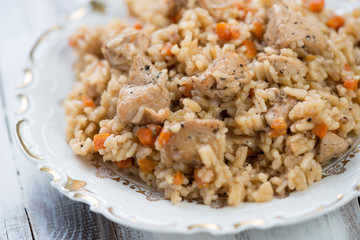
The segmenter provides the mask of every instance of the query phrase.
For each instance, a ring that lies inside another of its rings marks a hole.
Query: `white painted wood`
[[[14,160],[8,136],[8,130],[6,125],[4,109],[4,103],[2,97],[2,91],[1,78],[0,80],[0,131],[1,135],[0,142],[0,150],[1,154],[0,161],[0,239],[13,239],[20,238],[27,239],[31,238],[31,232],[28,223],[26,214],[22,200],[22,193],[21,193],[18,181],[17,171],[13,161]]]
[[[50,186],[50,178],[41,173],[26,160],[15,145],[7,138],[4,114],[6,112],[12,128],[14,128],[14,118],[13,114],[18,105],[16,97],[17,91],[14,86],[23,80],[23,69],[28,65],[28,53],[31,46],[38,36],[49,27],[56,23],[61,14],[70,12],[86,0],[55,0],[51,1],[39,0],[0,0],[0,62],[0,74],[3,84],[2,89],[5,94],[7,110],[5,111],[0,106],[0,150],[1,154],[0,161],[0,239],[131,239],[197,239],[220,239],[206,234],[198,234],[189,236],[151,233],[136,230],[115,224],[98,214],[90,212],[87,205],[72,201],[63,196]],[[358,202],[354,201],[338,210],[319,218],[299,225],[275,228],[263,231],[257,230],[249,230],[236,235],[222,236],[221,239],[359,239],[360,233],[360,215]]]

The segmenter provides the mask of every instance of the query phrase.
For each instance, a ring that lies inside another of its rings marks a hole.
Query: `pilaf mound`
[[[198,199],[207,205],[221,197],[226,197],[230,206],[235,206],[243,202],[266,202],[296,190],[306,190],[312,183],[322,180],[322,164],[348,151],[352,144],[351,136],[360,134],[360,91],[358,87],[360,72],[360,30],[360,15],[359,10],[341,17],[325,9],[322,1],[283,1],[261,0],[255,1],[175,0],[150,0],[146,2],[139,0],[128,0],[127,5],[131,14],[137,17],[137,21],[115,19],[106,26],[80,27],[69,39],[69,44],[78,53],[75,68],[78,78],[65,103],[67,127],[66,132],[68,142],[75,153],[91,158],[101,155],[104,161],[111,161],[119,167],[138,176],[148,185],[161,191],[175,204],[185,199]]]

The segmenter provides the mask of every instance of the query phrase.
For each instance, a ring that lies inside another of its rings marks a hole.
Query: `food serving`
[[[304,190],[322,178],[322,164],[345,153],[352,145],[351,136],[360,134],[360,92],[358,88],[360,56],[360,35],[356,28],[360,21],[360,11],[341,16],[324,9],[325,2],[321,0],[293,1],[276,1],[152,0],[148,2],[137,0],[128,0],[127,5],[131,14],[137,17],[137,21],[115,19],[106,26],[81,27],[68,40],[77,53],[76,71],[78,78],[64,105],[67,118],[67,140],[76,154],[92,158],[100,156],[106,161],[112,161],[120,168],[139,176],[146,184],[160,190],[175,204],[184,199],[197,199],[207,205],[221,197],[225,197],[229,205],[234,206],[246,201],[261,202],[288,195],[292,191]]]

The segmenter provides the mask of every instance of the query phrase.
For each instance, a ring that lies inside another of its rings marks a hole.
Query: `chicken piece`
[[[117,104],[117,113],[120,119],[121,120],[128,123],[140,124],[157,123],[161,123],[168,117],[170,113],[169,106],[170,102],[169,98],[169,94],[166,88],[157,85],[151,84],[141,86],[125,86],[120,90],[118,103]]]
[[[112,67],[121,69],[125,71],[128,70],[131,65],[134,56],[140,53],[144,53],[147,49],[150,43],[149,37],[140,31],[135,31],[137,32],[125,33],[120,34],[112,39],[105,41],[102,48],[102,52],[106,60],[110,63]]]
[[[305,153],[314,149],[316,142],[314,139],[310,139],[306,137],[303,133],[299,133],[289,137],[286,141],[286,146],[290,147],[291,150],[295,156],[299,156]]]
[[[166,82],[166,79],[160,79],[160,77],[164,77],[165,75],[157,70],[155,66],[149,61],[149,59],[144,56],[140,54],[138,54],[133,58],[133,62],[130,69],[128,77],[128,84],[130,85],[134,85],[138,86],[141,85],[145,85],[151,83],[155,84],[161,82]]]
[[[289,127],[289,113],[297,103],[297,101],[291,98],[287,97],[280,97],[277,102],[275,102],[273,106],[269,109],[265,116],[268,126],[272,126],[273,121],[277,120],[278,119],[284,119],[287,123]]]
[[[320,163],[324,162],[333,158],[339,157],[341,155],[347,151],[351,146],[351,144],[350,144],[342,138],[340,137],[336,134],[328,131],[325,136],[321,141],[319,145],[319,148],[317,153],[316,160]]]
[[[266,56],[259,59],[259,61],[263,61],[268,60],[270,64],[274,67],[275,71],[285,76],[291,77],[297,75],[301,75],[299,76],[305,77],[307,73],[307,68],[305,64],[300,60],[296,58],[283,56],[276,55],[272,55],[270,56]]]
[[[245,66],[237,53],[229,50],[226,50],[224,54],[220,58],[216,59],[202,75],[198,77],[193,77],[192,80],[194,84],[194,87],[204,94],[212,98],[216,95],[223,98],[229,96],[236,94],[240,90],[241,84],[247,84],[251,79],[251,74]]]
[[[198,167],[202,164],[198,151],[202,146],[209,145],[212,149],[216,156],[221,161],[223,161],[223,157],[225,150],[225,140],[224,125],[222,121],[216,120],[209,120],[197,119],[199,120],[186,121],[182,123],[176,123],[169,126],[167,128],[170,132],[176,124],[179,125],[177,131],[172,133],[172,134],[166,145],[161,148],[161,158],[167,166],[172,166],[173,162],[181,162],[189,166]]]
[[[140,124],[155,123],[161,123],[170,115],[170,108],[169,110],[170,100],[169,93],[165,85],[167,78],[166,74],[160,72],[143,56],[139,54],[134,59],[129,75],[129,85],[123,86],[120,90],[117,105],[117,113],[121,121],[128,123]]]
[[[304,17],[283,6],[275,4],[268,12],[269,22],[264,37],[266,44],[277,49],[290,48],[299,54],[299,56],[303,57],[307,55],[307,53],[318,54],[322,54],[327,48],[325,37],[317,23],[310,21]]]

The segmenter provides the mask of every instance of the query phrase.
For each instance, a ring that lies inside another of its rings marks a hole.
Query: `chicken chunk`
[[[204,146],[209,145],[219,160],[222,161],[225,150],[225,135],[223,122],[218,120],[193,120],[180,123],[176,123],[168,126],[169,131],[177,124],[179,129],[175,132],[172,132],[172,136],[161,150],[161,159],[165,161],[165,164],[170,166],[174,162],[181,162],[189,166],[197,167],[202,165],[199,153],[199,149]]]
[[[303,77],[305,77],[307,73],[307,68],[305,64],[300,60],[296,58],[283,56],[276,55],[272,55],[270,56],[266,56],[259,59],[259,61],[263,61],[268,60],[270,64],[274,67],[275,71],[285,76],[290,77],[297,75],[299,75]]]
[[[338,157],[344,153],[349,149],[351,145],[346,141],[342,138],[340,137],[336,134],[331,132],[327,132],[324,138],[321,140],[316,158],[319,163],[321,163],[331,159],[334,158]]]
[[[274,121],[278,119],[284,119],[287,123],[289,120],[289,113],[293,108],[296,105],[297,101],[291,98],[287,97],[280,97],[277,102],[275,102],[273,106],[269,109],[265,116],[268,125],[271,126]]]
[[[141,86],[126,86],[121,89],[119,94],[119,98],[117,106],[117,112],[120,119],[125,122],[137,124],[157,123],[161,123],[170,115],[168,92],[162,86],[151,84]]]
[[[264,37],[266,43],[270,46],[277,49],[287,48],[291,48],[301,56],[305,56],[307,53],[318,54],[322,54],[326,50],[327,44],[324,35],[316,22],[309,21],[298,13],[296,13],[284,6],[275,4],[269,11],[269,22]]]
[[[316,142],[314,139],[307,138],[303,133],[299,133],[289,137],[286,141],[286,146],[288,146],[291,150],[295,156],[299,156],[305,153],[314,149]]]
[[[236,94],[240,90],[241,84],[247,84],[251,79],[251,75],[248,70],[244,65],[239,55],[235,52],[227,50],[220,58],[216,59],[202,75],[198,77],[193,77],[192,80],[194,84],[194,87],[204,94],[210,97],[215,97],[215,95],[221,97],[225,97],[230,96]]]
[[[130,69],[128,79],[128,84],[131,85],[145,85],[151,83],[157,84],[158,83],[167,81],[164,79],[165,75],[157,70],[155,66],[149,61],[149,59],[144,56],[140,54],[138,54],[133,58],[133,62]]]
[[[128,123],[140,124],[155,123],[161,123],[170,115],[170,108],[169,110],[170,100],[169,93],[165,85],[167,78],[166,74],[158,71],[151,63],[151,62],[141,55],[137,55],[134,59],[129,75],[129,85],[125,85],[120,89],[117,107],[117,113],[121,121]]]
[[[112,39],[105,41],[102,48],[102,52],[106,60],[110,63],[112,67],[118,68],[125,71],[129,69],[131,65],[134,56],[140,53],[144,53],[148,47],[150,43],[149,37],[142,32],[137,31],[135,32],[127,33],[123,33]]]

